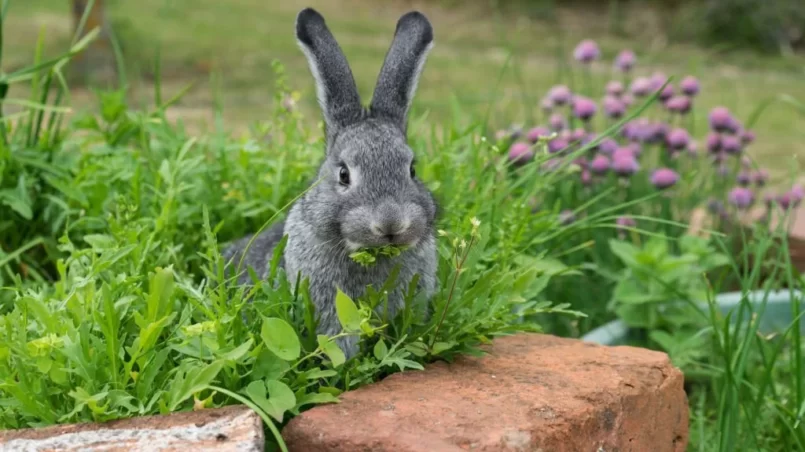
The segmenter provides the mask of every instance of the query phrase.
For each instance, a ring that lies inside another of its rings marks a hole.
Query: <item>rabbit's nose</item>
[[[391,241],[402,234],[406,232],[409,226],[409,222],[405,219],[401,208],[394,204],[386,203],[378,208],[376,218],[370,224],[371,229],[374,234],[380,237],[384,237]]]

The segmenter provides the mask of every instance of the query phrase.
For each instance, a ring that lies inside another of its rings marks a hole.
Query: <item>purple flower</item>
[[[568,225],[574,222],[576,218],[574,213],[570,210],[565,210],[561,212],[560,212],[558,216],[559,223],[562,225]]]
[[[635,53],[631,50],[625,49],[620,52],[617,56],[615,60],[615,67],[624,72],[629,72],[634,66],[636,62],[636,57]]]
[[[765,186],[769,178],[769,174],[767,170],[762,169],[752,174],[752,179],[754,183],[757,187],[761,187]]]
[[[792,197],[797,205],[805,198],[805,187],[802,186],[804,185],[797,184],[792,187],[792,188],[790,192],[792,196]]]
[[[599,145],[599,149],[602,154],[609,155],[613,154],[618,147],[618,143],[613,139],[608,137],[603,139]]]
[[[709,152],[716,153],[720,152],[721,148],[721,135],[712,132],[707,135],[706,144]]]
[[[625,148],[629,150],[635,158],[638,158],[642,153],[642,148],[640,144],[635,142],[626,145]]]
[[[561,106],[566,104],[571,101],[572,94],[570,90],[567,86],[563,85],[555,85],[548,91],[547,97],[557,106]]]
[[[693,97],[699,93],[700,88],[699,81],[695,77],[691,76],[687,76],[681,80],[680,85],[681,91],[687,96]]]
[[[605,174],[609,170],[610,166],[610,161],[608,157],[604,155],[598,155],[591,161],[590,168],[593,173],[600,175]]]
[[[517,142],[511,146],[508,156],[510,162],[511,162],[518,166],[524,165],[534,157],[534,154],[530,147],[527,143]]]
[[[605,113],[608,117],[617,119],[623,116],[625,112],[625,106],[622,101],[615,97],[609,95],[604,98],[603,103],[603,109]]]
[[[665,105],[672,112],[680,114],[685,114],[689,112],[691,108],[691,101],[689,97],[683,96],[674,96],[667,101]]]
[[[509,132],[509,138],[512,140],[517,140],[522,137],[523,133],[522,127],[518,125],[514,125],[510,127]]]
[[[592,100],[582,97],[576,97],[573,102],[573,112],[576,117],[584,121],[588,121],[596,113],[597,109],[597,105]]]
[[[661,101],[666,101],[672,98],[674,94],[674,90],[673,86],[669,84],[664,87],[658,96]]]
[[[557,137],[548,142],[548,151],[553,154],[562,151],[568,147],[568,139],[561,137]]]
[[[566,120],[561,114],[555,113],[549,119],[549,123],[552,130],[558,132],[563,130],[566,126]]]
[[[751,184],[751,177],[749,173],[744,171],[741,171],[736,177],[736,182],[741,186],[745,187]]]
[[[546,97],[541,100],[540,105],[541,109],[545,112],[551,112],[555,106],[553,100],[548,97]]]
[[[731,114],[727,108],[719,106],[714,108],[710,111],[709,118],[710,128],[718,132],[722,132],[730,130],[731,123],[733,120]]]
[[[606,93],[611,96],[619,97],[624,93],[624,87],[621,81],[612,80],[607,83],[606,88]]]
[[[627,108],[634,104],[634,97],[629,93],[624,93],[620,98],[621,100]]]
[[[653,172],[650,179],[652,184],[658,189],[665,189],[669,188],[673,186],[677,183],[679,179],[679,175],[674,171],[668,168],[661,168]]]
[[[627,146],[628,147],[620,147],[614,150],[612,157],[613,161],[615,160],[627,158],[625,159],[636,159],[636,155],[633,149]]]
[[[590,172],[590,171],[585,169],[581,171],[580,178],[581,182],[584,186],[588,186],[592,184],[593,180],[592,176]]]
[[[730,117],[730,118],[727,125],[727,131],[733,134],[737,135],[741,135],[742,131],[742,123],[733,117]]]
[[[616,225],[617,225],[619,229],[631,228],[635,228],[636,226],[636,222],[632,217],[628,216],[621,216],[616,219]]]
[[[689,133],[685,129],[679,128],[675,128],[668,133],[666,137],[666,141],[669,147],[673,150],[681,150],[687,147],[690,141]]]
[[[652,90],[652,84],[650,80],[644,77],[638,77],[633,80],[630,87],[630,90],[633,95],[637,97],[643,97],[649,94]]]
[[[635,173],[639,170],[639,165],[637,161],[633,156],[629,155],[630,156],[623,156],[619,158],[614,158],[611,165],[611,169],[618,175],[622,177],[630,176]]]
[[[662,87],[669,79],[664,73],[660,72],[654,72],[650,78],[651,88],[652,91],[656,91],[662,88]]]
[[[550,131],[546,128],[541,126],[537,126],[529,130],[527,134],[527,138],[529,142],[534,143],[538,141],[540,137],[547,137],[551,135]]]
[[[647,135],[646,140],[647,142],[656,143],[660,143],[665,141],[667,135],[670,131],[670,126],[664,123],[655,123],[650,126],[650,133]]]
[[[730,202],[739,209],[746,209],[751,206],[754,201],[754,196],[751,190],[747,188],[743,187],[736,187],[729,192],[728,198]]]
[[[586,138],[587,134],[587,132],[582,128],[577,128],[572,132],[570,140],[572,142],[581,142]]]
[[[588,39],[580,42],[574,50],[574,58],[578,61],[584,63],[590,63],[600,57],[600,50],[598,46],[594,41]]]
[[[753,143],[756,137],[754,132],[750,130],[743,130],[740,135],[741,140],[744,144],[748,144]]]
[[[739,138],[735,136],[731,135],[725,135],[721,137],[721,146],[722,150],[728,154],[737,154],[741,152],[742,148],[741,142]]]

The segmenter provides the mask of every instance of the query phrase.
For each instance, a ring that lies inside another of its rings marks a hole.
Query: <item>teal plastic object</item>
[[[764,310],[759,319],[758,331],[762,334],[785,331],[793,321],[791,302],[800,303],[801,307],[800,312],[805,311],[805,299],[802,292],[795,290],[782,290],[773,292],[759,291],[749,292],[746,297],[753,312],[757,312],[761,306],[764,297],[768,296]],[[584,341],[605,345],[620,345],[626,343],[630,333],[630,329],[623,321],[617,320],[608,323],[589,332],[580,339]],[[739,306],[743,297],[743,292],[728,292],[716,295],[715,302],[724,316],[731,311]],[[805,335],[805,314],[800,319],[800,331]],[[706,302],[698,303],[705,310],[709,309]]]

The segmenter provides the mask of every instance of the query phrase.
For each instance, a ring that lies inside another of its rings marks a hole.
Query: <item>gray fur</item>
[[[378,290],[386,281],[393,269],[399,265],[398,289],[389,295],[388,306],[392,316],[404,305],[403,291],[414,276],[419,275],[419,288],[429,299],[436,290],[437,258],[434,229],[437,206],[431,193],[410,171],[414,155],[407,143],[406,132],[407,115],[426,56],[432,45],[433,35],[431,25],[422,13],[414,12],[402,16],[397,25],[395,36],[380,73],[370,109],[363,107],[345,57],[319,13],[309,7],[298,14],[296,26],[297,38],[316,81],[318,97],[326,125],[326,155],[318,173],[318,183],[293,205],[286,220],[259,235],[246,252],[243,269],[250,264],[262,278],[267,277],[274,247],[285,233],[289,236],[281,263],[288,278],[295,284],[298,275],[309,279],[310,294],[319,316],[319,334],[335,335],[341,331],[334,304],[336,286],[354,299],[361,297],[369,284]],[[354,262],[348,255],[360,247],[381,246],[389,243],[409,245],[409,249],[396,258],[379,258],[373,266],[366,268]],[[250,238],[244,237],[231,245],[223,255],[236,266]],[[356,337],[338,341],[348,358],[358,351]],[[341,165],[348,167],[350,183],[347,187],[340,182]],[[237,277],[240,284],[249,284],[248,273],[244,272]]]

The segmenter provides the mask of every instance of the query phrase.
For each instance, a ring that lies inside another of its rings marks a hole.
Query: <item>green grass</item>
[[[429,111],[434,125],[452,116],[454,100],[471,109],[491,110],[491,126],[504,127],[513,122],[529,125],[540,120],[537,102],[552,84],[567,79],[567,68],[557,64],[557,54],[568,55],[577,41],[591,36],[600,42],[607,62],[623,47],[634,48],[640,55],[638,71],[648,74],[656,70],[680,77],[691,72],[702,80],[701,104],[711,106],[724,104],[745,120],[760,102],[784,93],[802,101],[805,97],[805,61],[800,57],[786,60],[745,53],[722,55],[720,51],[679,44],[669,45],[651,32],[652,17],[636,13],[628,36],[619,38],[608,35],[608,26],[597,11],[583,12],[562,8],[552,23],[510,11],[502,15],[477,4],[452,9],[434,1],[420,6],[435,24],[436,44],[423,77],[414,107],[417,112]],[[198,84],[168,113],[197,125],[212,122],[212,90],[208,84],[210,70],[220,69],[220,92],[226,124],[239,130],[268,114],[272,103],[270,60],[279,58],[293,75],[292,88],[303,92],[303,106],[310,119],[316,118],[310,78],[302,55],[294,42],[293,25],[296,13],[309,3],[297,1],[277,2],[250,0],[219,2],[208,0],[143,0],[139,2],[111,2],[110,11],[140,71],[149,71],[158,45],[162,53],[165,92],[176,92],[189,80]],[[407,7],[395,2],[378,3],[360,0],[336,0],[311,4],[322,11],[351,63],[362,95],[368,99],[397,20]],[[12,4],[5,66],[28,63],[40,26],[47,26],[46,49],[54,49],[70,35],[68,4],[43,0],[30,0]],[[754,127],[763,144],[752,152],[779,176],[791,168],[793,161],[804,156],[805,120],[784,103],[769,108]],[[150,99],[152,90],[147,80],[133,84],[132,99]],[[74,92],[75,106],[87,106],[91,100],[81,92]],[[698,112],[698,130],[704,130],[705,114]],[[599,72],[609,71],[608,62],[600,64]]]

